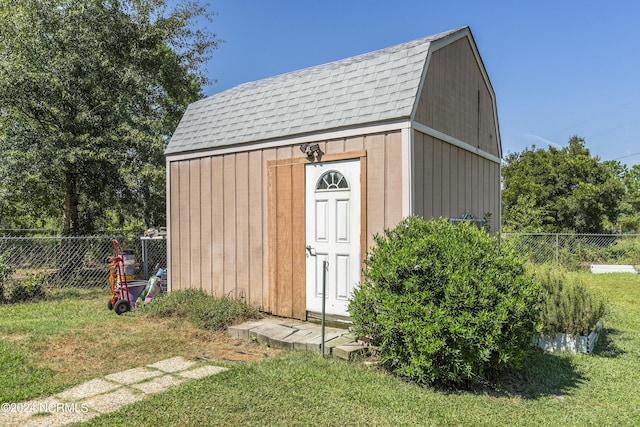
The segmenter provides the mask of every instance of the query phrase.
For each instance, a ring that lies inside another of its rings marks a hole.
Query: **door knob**
[[[316,256],[316,254],[313,248],[309,245],[308,244],[305,248],[308,253],[309,256]]]

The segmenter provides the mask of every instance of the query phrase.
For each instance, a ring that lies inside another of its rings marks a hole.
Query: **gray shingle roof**
[[[170,154],[265,140],[410,117],[416,99],[428,52],[432,42],[465,29],[465,27],[369,53],[244,84],[195,102],[189,106],[167,146],[166,154]]]

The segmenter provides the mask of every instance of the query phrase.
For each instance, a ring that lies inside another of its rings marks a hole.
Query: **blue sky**
[[[528,1],[468,0],[449,1],[307,0],[213,0],[210,7],[217,14],[209,28],[225,41],[215,53],[206,68],[207,75],[218,82],[204,88],[207,96],[243,83],[372,51],[462,26],[470,26],[496,94],[503,153],[518,152],[528,147],[565,146],[571,135],[584,136],[588,149],[603,160],[618,159],[629,166],[640,163],[640,33],[638,29],[640,2],[631,1],[547,0]]]

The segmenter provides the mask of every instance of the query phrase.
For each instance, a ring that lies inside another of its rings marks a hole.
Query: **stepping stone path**
[[[222,367],[198,364],[180,357],[175,357],[144,366],[107,375],[103,378],[93,379],[50,397],[12,404],[3,404],[0,410],[0,426],[61,426],[69,423],[86,421],[101,414],[113,412],[128,404],[144,399],[149,395],[161,392],[189,380],[198,379],[217,374],[228,369]]]

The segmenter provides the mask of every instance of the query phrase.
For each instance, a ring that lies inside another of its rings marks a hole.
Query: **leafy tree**
[[[598,233],[606,231],[607,226],[616,222],[620,211],[620,202],[625,189],[612,168],[595,157],[591,156],[583,138],[574,136],[569,139],[569,145],[561,149],[550,147],[546,150],[533,148],[508,155],[503,169],[503,186],[502,196],[504,225],[503,230],[508,231],[572,232]]]
[[[640,164],[636,164],[625,174],[624,181],[626,189],[626,198],[632,210],[636,212],[636,213],[640,212]]]
[[[167,0],[8,0],[0,3],[0,193],[0,224],[43,221],[53,218],[66,234],[92,233],[97,228],[134,221],[146,225],[158,225],[164,223],[164,147],[187,105],[201,96],[201,86],[207,81],[200,69],[218,43],[213,33],[192,28],[197,18],[212,18],[203,5],[181,2],[171,9]]]
[[[622,164],[618,161],[607,161],[605,163],[620,180],[624,186],[624,193],[620,205],[620,215],[616,223],[611,226],[618,232],[636,232],[640,231],[640,165],[634,165],[630,168]]]

